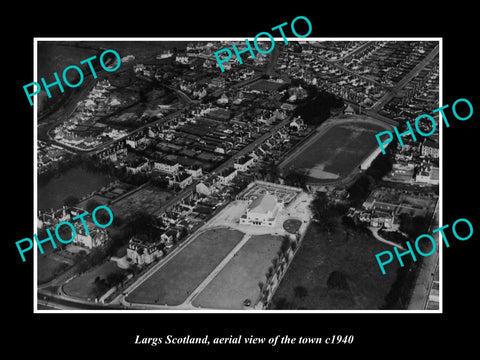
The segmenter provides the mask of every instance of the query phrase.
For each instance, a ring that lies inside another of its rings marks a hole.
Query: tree
[[[339,271],[333,271],[330,275],[327,281],[327,286],[329,290],[336,289],[346,290],[350,289],[348,284],[347,279],[344,273]]]
[[[278,167],[276,166],[275,161],[274,159],[271,159],[268,164],[266,169],[270,182],[277,182],[279,175]]]
[[[99,298],[100,297],[108,290],[108,286],[105,281],[104,279],[99,279],[99,281],[96,281],[94,284],[93,291],[92,291],[95,298]]]
[[[306,187],[307,179],[307,175],[294,171],[290,171],[283,176],[284,182],[286,185],[298,187],[305,189]]]
[[[168,179],[167,179],[164,177],[156,177],[152,179],[151,178],[150,183],[153,185],[161,189],[167,189],[169,184]]]
[[[293,289],[295,297],[299,298],[303,298],[307,296],[308,292],[306,288],[302,286],[298,285],[300,286],[293,287],[295,288]]]
[[[287,235],[283,237],[282,242],[280,248],[281,254],[284,255],[286,254],[291,245],[291,241],[288,235]]]
[[[328,217],[330,217],[329,204],[328,198],[324,192],[317,192],[314,198],[310,204],[310,208],[314,216],[317,220],[322,220]]]
[[[68,207],[73,206],[74,206],[79,202],[79,198],[73,195],[68,195],[63,201],[63,205]]]
[[[124,274],[117,272],[111,272],[113,273],[109,273],[106,278],[106,282],[109,287],[112,287],[123,281],[125,277]]]
[[[346,215],[342,216],[342,224],[345,228],[350,229],[355,229],[356,227],[355,221],[350,217]]]
[[[347,190],[349,192],[351,201],[354,206],[358,205],[364,201],[367,197],[371,190],[374,184],[374,181],[372,177],[366,174],[364,174],[357,179]]]
[[[429,221],[426,217],[418,216],[412,217],[407,214],[403,213],[399,215],[400,228],[399,226],[400,231],[406,233],[411,239],[415,239],[420,235],[426,233],[428,230]]]
[[[293,115],[302,117],[306,124],[311,124],[317,127],[330,117],[331,111],[332,109],[342,107],[344,103],[342,99],[332,94],[325,91],[319,91],[315,86],[306,87],[308,90],[309,95],[307,99],[294,110]]]
[[[91,199],[87,201],[85,208],[90,214],[92,213],[94,209],[101,205],[98,201],[94,199]]]
[[[329,234],[334,231],[337,227],[337,221],[334,219],[330,217],[327,217],[323,219],[319,219],[319,220],[317,223],[318,228],[322,231],[324,231],[328,233]]]
[[[155,239],[159,237],[161,232],[158,226],[159,225],[157,219],[152,215],[144,211],[138,211],[131,216],[131,219],[128,224],[128,228],[130,232],[130,236],[135,235],[145,235],[147,241],[149,239]]]
[[[380,180],[392,170],[393,161],[390,155],[388,154],[385,155],[379,154],[372,162],[369,168],[367,169],[366,173],[372,177],[376,181]]]

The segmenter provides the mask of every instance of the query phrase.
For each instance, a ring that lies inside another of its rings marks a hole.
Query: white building
[[[89,234],[86,234],[85,229],[82,223],[75,223],[76,236],[73,241],[73,244],[85,247],[91,249],[101,246],[109,239],[109,237],[106,230],[100,229],[92,223],[88,221],[85,222],[87,226]]]
[[[247,224],[252,225],[267,226],[271,227],[275,225],[276,217],[280,208],[280,204],[279,206],[276,197],[267,193],[259,196],[254,200],[248,206],[245,214],[241,216],[240,220],[240,224]]]
[[[152,263],[156,259],[160,257],[162,253],[161,251],[163,246],[161,246],[162,242],[152,242],[150,243],[139,239],[135,237],[132,237],[129,242],[127,249],[127,257],[131,259],[132,262],[138,265],[148,264]]]
[[[155,57],[157,58],[155,59],[163,59],[168,58],[173,56],[173,52],[170,50],[165,50],[163,51]]]
[[[164,172],[168,174],[174,175],[178,173],[180,165],[177,163],[171,162],[167,160],[155,160],[154,159],[153,164],[154,169]]]
[[[188,56],[184,55],[177,55],[175,59],[175,61],[180,63],[183,64],[188,64],[189,59]]]
[[[202,167],[198,166],[192,166],[188,168],[185,168],[185,171],[191,175],[194,177],[192,178],[199,178],[202,176],[203,172]]]
[[[196,191],[197,193],[209,196],[216,192],[215,184],[216,182],[212,180],[214,179],[209,179],[199,182],[196,186]]]
[[[430,156],[436,158],[440,157],[439,156],[439,148],[438,143],[435,142],[427,139],[422,145],[421,148],[421,155],[426,156]]]
[[[254,159],[253,157],[246,155],[248,156],[243,156],[242,158],[238,159],[236,163],[234,164],[234,168],[238,170],[239,171],[247,171],[249,167],[253,165],[255,160]]]

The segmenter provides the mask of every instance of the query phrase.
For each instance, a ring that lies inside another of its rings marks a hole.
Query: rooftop
[[[277,201],[275,197],[272,195],[267,193],[259,196],[248,206],[248,211],[251,212],[262,213],[273,212],[275,209],[277,205]]]

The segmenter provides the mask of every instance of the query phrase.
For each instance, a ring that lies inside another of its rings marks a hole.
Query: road
[[[125,307],[120,305],[106,305],[96,304],[89,302],[84,302],[68,300],[63,298],[59,296],[45,295],[39,295],[37,301],[38,304],[49,307],[61,310],[125,310]]]
[[[431,219],[429,229],[427,233],[432,235],[435,240],[437,247],[433,255],[422,258],[422,262],[408,306],[408,310],[424,310],[427,305],[429,296],[434,280],[435,273],[439,263],[439,248],[444,245],[440,240],[439,232],[432,234],[432,230],[440,226],[439,222],[438,213],[439,202],[437,200],[435,211]]]
[[[370,110],[373,112],[376,112],[382,109],[384,105],[388,103],[392,98],[396,96],[399,90],[400,90],[420,72],[439,52],[439,45],[437,45],[430,53],[409,72],[384,95]]]
[[[374,227],[372,226],[368,226],[368,228],[372,233],[375,238],[381,242],[385,243],[392,246],[396,247],[402,250],[406,250],[404,247],[394,242],[387,240],[383,238],[378,234],[379,228]]]

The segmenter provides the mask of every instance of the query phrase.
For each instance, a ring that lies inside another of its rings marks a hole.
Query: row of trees
[[[379,155],[375,158],[370,166],[347,190],[350,196],[349,198],[352,205],[355,207],[363,203],[375,185],[379,183],[383,177],[389,173],[392,169],[393,163],[392,157],[387,151],[387,155]]]
[[[114,286],[115,286],[123,282],[126,278],[126,272],[112,272],[107,275],[106,278],[100,278],[100,276],[97,276],[94,281],[94,285],[93,292],[94,296],[97,298],[101,297],[104,293]]]
[[[304,102],[302,102],[297,106],[293,112],[293,116],[299,116],[308,124],[315,126],[319,126],[331,116],[332,110],[340,108],[344,106],[344,100],[335,95],[319,89],[315,86],[311,85],[302,85],[307,91],[308,95]]]
[[[277,253],[276,257],[272,259],[272,263],[269,267],[265,276],[266,278],[265,283],[261,282],[258,283],[259,288],[261,293],[260,301],[264,304],[266,304],[270,295],[271,290],[270,285],[275,275],[281,274],[285,271],[287,264],[289,260],[288,256],[290,249],[293,253],[295,251],[298,245],[296,240],[291,240],[289,236],[285,235],[282,240],[281,246]]]

